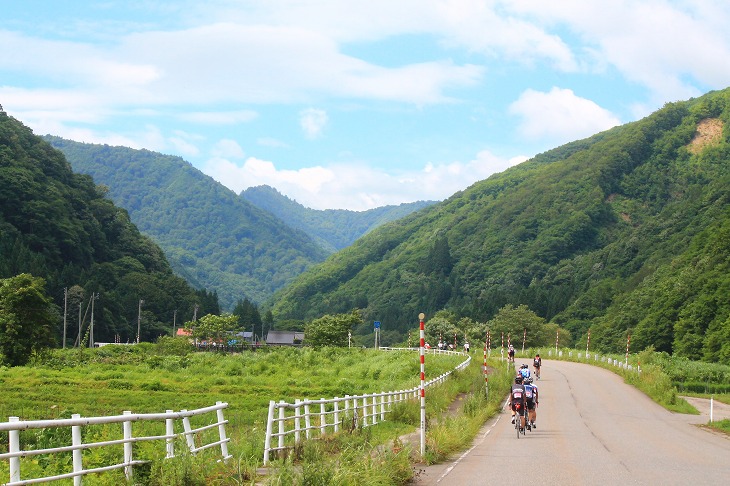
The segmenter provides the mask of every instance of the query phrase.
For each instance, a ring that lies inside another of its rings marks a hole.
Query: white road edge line
[[[502,415],[501,411],[496,420],[488,430],[481,437],[478,442],[460,456],[457,460],[452,463],[438,479],[436,482],[437,483],[441,482],[461,461],[465,457],[484,441],[487,436],[497,424],[501,419]]]

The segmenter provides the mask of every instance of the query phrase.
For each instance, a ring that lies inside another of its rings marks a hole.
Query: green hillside
[[[350,245],[361,236],[371,231],[382,224],[399,219],[413,212],[433,204],[433,201],[421,201],[380,207],[364,211],[357,211],[337,209],[317,210],[307,208],[283,195],[274,188],[266,185],[248,188],[239,195],[256,206],[273,214],[290,226],[303,231],[330,253],[340,250]]]
[[[361,307],[367,320],[378,320],[404,337],[422,311],[428,315],[445,308],[457,315],[486,323],[505,304],[525,304],[538,315],[569,330],[575,343],[584,342],[591,328],[591,347],[618,352],[625,348],[627,332],[632,334],[632,349],[654,348],[692,358],[730,363],[730,153],[727,125],[730,121],[730,89],[685,102],[672,103],[646,118],[552,150],[478,183],[444,201],[375,230],[306,273],[276,295],[270,304],[277,318],[307,318]]]
[[[67,306],[68,313],[67,335],[70,346],[78,336],[79,320],[83,320],[84,335],[89,328],[91,295],[96,293],[94,341],[114,342],[115,338],[123,342],[136,340],[138,324],[142,322],[140,340],[148,341],[172,330],[173,314],[177,311],[179,321],[191,319],[194,307],[198,304],[200,312],[217,312],[218,301],[205,290],[197,292],[181,278],[174,275],[161,249],[135,227],[125,210],[115,206],[106,196],[106,188],[95,185],[91,177],[73,173],[62,153],[54,149],[21,123],[8,115],[0,108],[0,278],[6,279],[24,273],[45,279],[45,291],[57,305],[58,321],[53,337],[60,345],[63,335],[64,288],[68,291]],[[140,314],[139,300],[145,300]]]
[[[249,203],[211,178],[203,174],[181,158],[148,151],[94,144],[85,144],[46,135],[46,140],[63,152],[75,171],[91,175],[98,182],[108,186],[110,196],[114,202],[128,211],[132,221],[161,246],[175,271],[194,285],[216,291],[222,307],[231,310],[238,301],[246,298],[261,302],[315,262],[321,262],[327,253],[302,232],[292,229],[270,214]]]

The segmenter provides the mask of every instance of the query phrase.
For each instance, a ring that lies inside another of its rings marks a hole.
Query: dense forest
[[[241,193],[241,197],[260,208],[273,214],[290,226],[303,231],[330,253],[340,250],[350,245],[360,237],[385,223],[399,219],[411,213],[433,204],[435,201],[421,201],[410,203],[404,203],[397,206],[392,205],[379,207],[364,211],[356,211],[339,209],[316,210],[308,208],[286,197],[270,186],[255,186],[247,189]]]
[[[430,315],[444,308],[457,316],[486,322],[506,305],[523,305],[544,319],[569,331],[574,344],[584,345],[590,329],[592,348],[621,353],[630,334],[633,350],[649,347],[690,358],[730,363],[730,151],[728,124],[730,120],[730,89],[683,102],[671,103],[646,118],[560,147],[477,183],[444,201],[375,230],[308,271],[274,296],[269,303],[276,318],[310,317],[362,308],[366,321],[381,321],[384,329],[390,329],[389,341],[404,339],[420,311]],[[364,325],[358,332],[372,332],[371,325]]]
[[[119,206],[125,208],[141,232],[150,237],[163,249],[175,272],[197,288],[206,288],[216,292],[222,309],[230,311],[241,298],[260,303],[314,263],[323,261],[328,253],[303,232],[291,228],[271,214],[256,207],[180,158],[145,150],[76,142],[45,135],[44,139],[63,152],[75,171],[92,176],[96,182],[108,187],[109,197]]]
[[[191,319],[197,307],[199,314],[220,312],[216,293],[192,288],[184,279],[174,275],[162,250],[152,241],[139,232],[124,209],[118,207],[107,197],[107,189],[94,183],[90,176],[74,173],[62,153],[53,148],[21,123],[8,115],[0,108],[0,279],[7,279],[23,274],[43,279],[45,293],[51,297],[57,316],[52,338],[60,345],[64,334],[62,327],[64,308],[67,315],[67,344],[88,342],[89,325],[94,315],[94,340],[104,342],[135,342],[140,327],[140,340],[149,341],[172,331],[175,315],[179,323]]]

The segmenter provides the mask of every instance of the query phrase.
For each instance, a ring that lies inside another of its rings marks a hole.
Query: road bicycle
[[[525,421],[525,425],[527,426],[528,423],[527,408],[526,406],[522,405],[515,415],[515,427],[518,440],[521,434],[526,436],[526,427],[520,427],[522,422],[520,417],[524,417]]]
[[[536,380],[540,380],[540,368],[542,367],[534,367]]]

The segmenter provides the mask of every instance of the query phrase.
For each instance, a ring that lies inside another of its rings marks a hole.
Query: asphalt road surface
[[[537,413],[537,428],[518,439],[507,410],[485,425],[471,449],[449,463],[428,467],[418,475],[415,484],[448,486],[532,483],[554,485],[689,485],[730,484],[730,439],[723,434],[706,430],[695,424],[708,422],[706,418],[672,413],[651,401],[646,395],[627,384],[616,374],[599,367],[578,363],[544,360],[541,379],[536,382],[539,389],[540,403]]]

